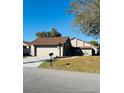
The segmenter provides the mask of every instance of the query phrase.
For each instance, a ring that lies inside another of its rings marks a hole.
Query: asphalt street
[[[23,93],[100,93],[100,78],[99,74],[82,73],[76,72],[71,72],[55,70],[44,69],[38,68],[24,67],[23,74],[24,74],[23,79]]]

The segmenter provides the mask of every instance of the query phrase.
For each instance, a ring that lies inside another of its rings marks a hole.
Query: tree
[[[37,32],[36,34],[37,38],[46,37],[61,37],[62,36],[61,33],[60,33],[54,28],[52,28],[51,31],[44,32],[46,31],[41,32]]]
[[[47,37],[51,37],[51,32],[47,32]]]
[[[89,41],[89,43],[93,44],[91,45],[99,46],[99,43],[96,41]]]
[[[73,26],[76,27],[78,27],[80,31],[84,33],[89,36],[93,36],[94,37],[99,38],[100,34],[100,0],[72,0],[71,5],[71,9],[67,12],[72,13],[73,13],[75,18],[74,18],[73,22]]]
[[[60,33],[54,28],[52,28],[50,32],[51,37],[61,37],[62,36],[61,33]]]
[[[37,38],[43,37],[47,37],[47,32],[37,32],[36,34]]]
[[[40,35],[40,32],[38,32],[35,34],[39,39]]]

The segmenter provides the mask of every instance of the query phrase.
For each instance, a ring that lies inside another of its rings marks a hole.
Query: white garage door
[[[49,52],[50,54],[52,51],[54,57],[55,56],[59,56],[59,48],[56,46],[37,46],[36,49],[37,53],[36,51],[37,56],[49,56]]]
[[[86,55],[92,55],[92,49],[82,49],[83,54]]]

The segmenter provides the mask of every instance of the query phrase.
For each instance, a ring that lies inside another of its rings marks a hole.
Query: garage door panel
[[[92,55],[92,50],[90,49],[82,49],[83,54],[86,55]]]
[[[58,50],[57,46],[48,46],[50,47],[46,46],[44,47],[42,46],[37,46],[36,48],[37,54],[36,52],[37,56],[49,56],[49,52],[50,54],[52,51],[53,55],[54,56],[59,56],[59,48]]]

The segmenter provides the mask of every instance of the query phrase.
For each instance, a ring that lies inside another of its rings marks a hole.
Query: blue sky
[[[76,32],[72,26],[72,22],[74,18],[73,15],[67,15],[67,11],[69,8],[69,4],[70,0],[23,0],[23,37],[25,41],[30,41],[36,39],[35,33],[39,31],[50,31],[53,27],[57,29],[63,36],[75,37],[86,41],[95,40],[93,37],[90,37],[78,32]],[[97,41],[99,41],[98,39]]]

